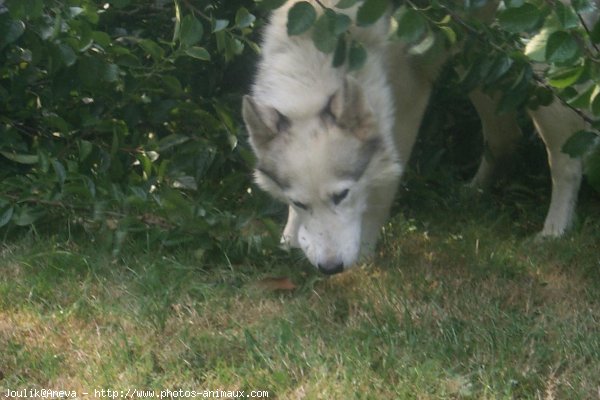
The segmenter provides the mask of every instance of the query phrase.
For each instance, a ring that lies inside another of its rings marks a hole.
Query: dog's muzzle
[[[333,265],[325,264],[318,264],[318,267],[319,271],[326,275],[332,275],[343,272],[344,268],[344,264],[343,263],[339,263],[337,264],[331,264]]]

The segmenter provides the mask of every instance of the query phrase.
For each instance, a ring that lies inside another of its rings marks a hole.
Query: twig
[[[586,32],[587,36],[591,39],[591,32],[588,27],[585,21],[580,12],[576,11],[575,12],[579,20],[579,21]],[[557,3],[559,3],[555,0],[546,0],[546,2],[550,7],[555,8]],[[592,46],[596,51],[596,52],[600,52],[600,50],[590,39],[590,42]],[[566,4],[563,6],[568,7],[570,6]]]
[[[189,2],[189,0],[182,0],[186,7],[192,10],[206,20],[210,22],[211,20],[212,22],[212,18],[207,15],[201,10]]]
[[[327,7],[323,4],[322,4],[321,0],[315,0],[317,4],[318,4],[324,9],[328,9],[328,7]]]
[[[585,21],[582,16],[578,11],[577,13],[576,13],[589,38],[590,38],[590,42],[592,46],[596,51],[598,53],[600,53],[600,50],[596,44],[592,42],[591,32],[588,27]]]
[[[591,118],[579,109],[569,104],[563,99],[555,93],[553,88],[534,72],[533,71],[532,77],[537,83],[539,85],[549,90],[551,90],[563,105],[569,108],[577,114],[587,123],[591,125],[597,121]]]
[[[474,37],[479,41],[488,45],[490,45],[497,51],[506,55],[510,56],[506,50],[492,42],[488,40],[486,40],[480,32],[471,26],[463,19],[451,10],[444,6],[440,6],[446,11],[453,21],[462,27],[469,34]],[[554,89],[540,76],[533,71],[532,74],[532,78],[541,86],[552,91],[562,104],[572,110],[582,118],[586,123],[593,124],[595,121],[579,109],[569,104],[563,99],[555,93]],[[582,19],[582,23],[588,33],[590,33]],[[413,6],[414,6],[410,0],[406,1]],[[580,18],[582,17],[578,14]]]

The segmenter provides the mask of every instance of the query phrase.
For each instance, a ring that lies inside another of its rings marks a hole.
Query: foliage
[[[247,92],[251,62],[257,53],[256,34],[269,10],[282,6],[285,0],[195,0],[105,0],[0,0],[0,227],[7,231],[27,227],[36,229],[54,223],[80,228],[95,237],[103,237],[117,251],[130,233],[144,233],[149,243],[166,246],[193,240],[200,252],[215,251],[229,258],[242,257],[262,248],[259,244],[276,236],[270,217],[280,209],[267,207],[262,193],[249,193],[252,156],[244,140],[238,112],[241,93]],[[301,1],[290,8],[287,28],[290,35],[309,34],[319,50],[333,55],[333,65],[354,70],[368,61],[364,46],[349,33],[353,26],[367,27],[380,19],[394,2],[395,39],[408,43],[411,54],[424,57],[443,48],[463,47],[451,62],[459,66],[454,82],[465,92],[479,84],[490,93],[502,93],[499,112],[523,105],[535,108],[550,103],[555,97],[586,114],[591,130],[575,134],[564,150],[574,156],[588,153],[587,174],[593,184],[600,182],[600,154],[594,118],[600,115],[600,71],[597,45],[600,41],[600,24],[588,18],[592,7],[588,0],[574,0],[570,6],[553,0],[505,0],[503,9],[493,21],[472,18],[487,12],[491,3],[482,0],[461,2],[443,1],[339,0],[335,10],[316,2]],[[349,7],[358,7],[355,22],[343,12]]]
[[[468,92],[478,85],[489,93],[500,97],[499,112],[505,112],[521,106],[533,108],[548,105],[556,98],[575,110],[595,129],[600,125],[595,119],[600,116],[600,50],[597,46],[600,41],[600,27],[593,2],[586,0],[575,0],[568,4],[552,0],[505,0],[503,9],[493,17],[489,16],[496,7],[492,1],[412,1],[406,0],[394,13],[396,39],[406,42],[412,55],[425,57],[444,48],[449,49],[459,45],[463,48],[452,61],[460,72],[455,82]],[[351,23],[339,22],[345,20],[344,9],[357,5],[356,26],[368,26],[380,19],[393,2],[386,0],[341,0],[336,3],[337,10],[318,3],[321,9],[319,18],[312,4],[303,1],[289,11],[288,26],[303,28],[288,30],[289,35],[301,34],[313,25],[313,40],[316,47],[326,53],[334,53],[333,64],[338,67],[346,63],[349,69],[357,68],[365,62],[364,50],[357,52],[351,49],[363,49],[350,35]],[[587,154],[586,172],[592,185],[600,181],[600,150],[597,131],[576,132],[573,139],[566,144],[565,151],[575,157]],[[353,40],[347,53],[347,40]],[[585,135],[584,145],[577,137]],[[322,19],[328,21],[323,29]]]
[[[220,250],[231,254],[231,245],[245,249],[260,239],[248,226],[254,202],[261,198],[247,195],[252,159],[240,136],[237,112],[241,90],[245,90],[247,73],[239,74],[244,62],[258,50],[252,36],[256,22],[254,2],[245,0],[224,3],[215,1],[119,0],[98,2],[90,0],[0,0],[0,180],[0,226],[30,226],[67,221],[99,236],[110,236],[116,252],[129,232],[146,232],[151,240],[165,246],[193,239],[204,250]],[[232,208],[246,208],[246,215],[233,215]],[[247,234],[237,241],[230,240],[245,228]]]

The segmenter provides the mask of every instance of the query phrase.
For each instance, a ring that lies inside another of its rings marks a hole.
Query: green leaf
[[[176,42],[180,38],[181,24],[181,8],[179,0],[173,0],[175,10],[174,25],[173,35],[172,42]]]
[[[421,40],[427,31],[428,26],[426,20],[419,11],[403,6],[395,13],[394,17],[398,23],[397,34],[401,39],[407,43],[411,44]]]
[[[382,17],[388,8],[389,4],[389,0],[365,0],[362,5],[358,9],[356,18],[358,26],[368,26],[373,24]]]
[[[99,79],[103,72],[103,62],[95,57],[89,56],[83,56],[78,59],[77,66],[77,72],[79,81],[83,86],[87,88],[98,87],[101,83]]]
[[[568,3],[570,3],[574,10],[578,13],[584,14],[594,12],[597,10],[597,7],[594,0],[572,0]]]
[[[469,91],[473,90],[476,86],[480,85],[481,81],[485,76],[485,72],[486,74],[488,70],[485,66],[483,62],[481,63],[470,63],[470,64],[466,71],[462,72],[460,78],[459,83],[464,90]],[[486,71],[482,71],[483,68]]]
[[[12,152],[0,151],[0,155],[1,154],[8,159],[14,162],[21,164],[29,165],[37,163],[39,159],[38,155],[20,154],[14,153]]]
[[[117,65],[115,64],[106,64],[103,69],[102,78],[103,81],[108,82],[114,82],[118,81],[119,75],[119,69]]]
[[[567,154],[572,157],[579,157],[583,155],[593,144],[598,138],[598,134],[591,131],[582,130],[575,133],[569,137],[565,143],[562,148],[562,152]]]
[[[600,87],[599,85],[595,85],[595,86],[591,93],[590,98],[590,110],[594,116],[596,116],[600,115]]]
[[[590,105],[590,100],[592,93],[596,86],[592,84],[588,87],[580,91],[570,98],[569,98],[567,102],[570,106],[581,109],[587,109]]]
[[[548,62],[559,63],[564,63],[574,59],[581,54],[581,50],[577,41],[571,34],[565,31],[556,31],[549,36],[546,48],[546,59]]]
[[[229,24],[229,20],[223,19],[213,19],[212,24],[212,32],[215,33],[222,31],[227,28]]]
[[[91,35],[94,42],[103,47],[103,48],[107,48],[111,43],[111,38],[106,32],[98,31],[93,31]]]
[[[592,43],[596,44],[600,43],[600,18],[594,25],[590,33],[590,38],[592,42]]]
[[[549,88],[542,86],[540,86],[535,89],[535,96],[541,106],[549,106],[554,100],[554,92]]]
[[[38,165],[39,169],[45,174],[48,173],[50,164],[49,157],[47,153],[42,149],[38,149],[38,158],[39,156]]]
[[[93,149],[93,144],[90,142],[86,140],[80,140],[79,143],[79,159],[80,161],[84,161],[91,153]]]
[[[518,71],[520,69],[519,75],[517,77],[514,81],[512,85],[507,89],[512,92],[513,90],[518,91],[526,89],[533,76],[533,71],[532,66],[528,63],[520,63],[516,65]]]
[[[66,171],[63,165],[58,160],[54,159],[50,161],[52,165],[58,180],[60,186],[63,187],[66,179]]]
[[[510,87],[509,87],[504,91],[497,107],[497,112],[502,113],[515,110],[517,108],[522,106],[529,98],[529,87],[533,72],[532,67],[527,63],[523,63],[521,64],[515,64],[512,70],[519,71],[518,75]]]
[[[203,24],[194,16],[188,13],[181,21],[179,37],[180,42],[183,47],[188,47],[193,45],[199,42],[202,38],[204,31]]]
[[[260,7],[265,10],[271,10],[276,9],[284,5],[287,0],[262,0],[259,4]]]
[[[248,11],[245,7],[242,7],[237,10],[235,18],[235,23],[237,28],[240,29],[246,28],[252,25],[256,19],[256,17]]]
[[[146,180],[151,176],[152,170],[152,161],[146,152],[139,154],[138,153],[137,158],[140,162],[140,164],[142,167],[144,180]]]
[[[68,133],[71,129],[70,124],[61,117],[54,113],[48,113],[44,115],[44,123],[49,127],[57,131],[63,133]]]
[[[575,66],[562,68],[557,70],[551,70],[548,74],[548,83],[553,86],[560,89],[568,87],[575,84],[579,79],[582,75],[585,70],[585,65],[577,65]]]
[[[333,52],[337,45],[337,36],[334,32],[335,28],[335,16],[333,16],[329,13],[325,12],[317,20],[314,25],[312,35],[312,39],[318,50],[328,54]]]
[[[97,6],[90,3],[86,3],[88,4],[84,4],[84,11],[83,15],[90,23],[96,25],[99,21],[99,16]]]
[[[409,48],[408,53],[414,55],[423,55],[435,45],[435,35],[432,31],[428,31],[426,36],[419,42],[413,46]]]
[[[190,139],[190,137],[179,134],[171,134],[161,139],[158,143],[158,148],[159,154],[172,148],[188,142]]]
[[[11,16],[18,18],[23,18],[36,19],[43,15],[44,0],[13,0],[7,2],[6,6]]]
[[[165,75],[161,77],[163,83],[165,87],[171,95],[175,96],[179,96],[183,93],[183,89],[181,84],[179,80],[174,76],[169,75]]]
[[[464,5],[465,3],[465,10],[470,11],[476,11],[481,9],[487,5],[489,1],[485,0],[465,0]]]
[[[585,158],[585,167],[584,174],[585,172],[587,182],[597,191],[600,192],[600,147],[596,146]]]
[[[227,31],[221,31],[216,33],[217,45],[219,52],[223,53],[226,61],[230,61],[237,55],[241,54],[244,48],[244,44],[240,40],[236,38]]]
[[[84,13],[84,9],[82,7],[78,7],[74,6],[73,7],[69,7],[69,17],[71,18],[75,18],[80,15]]]
[[[528,32],[537,28],[543,22],[543,15],[537,7],[529,3],[525,3],[521,6],[516,8],[509,8],[499,13],[498,20],[501,27],[506,30],[513,33]]]
[[[45,213],[45,211],[41,209],[36,209],[26,206],[24,206],[19,208],[14,212],[12,220],[15,225],[20,226],[27,226],[33,224],[37,220],[42,217]]]
[[[0,48],[6,45],[14,42],[22,36],[25,31],[25,25],[23,21],[19,20],[13,20],[9,19],[4,22],[3,26],[0,26]]]
[[[524,0],[505,0],[504,2],[507,8],[516,8],[520,7],[524,4]]]
[[[196,46],[185,49],[185,53],[189,56],[193,58],[205,61],[210,61],[211,57],[209,52],[204,48],[202,47],[201,47]]]
[[[290,8],[288,13],[287,28],[288,36],[299,35],[307,31],[315,22],[317,18],[317,13],[313,6],[309,3],[305,1],[300,1]]]
[[[333,64],[332,64],[334,68],[337,68],[343,65],[346,59],[347,54],[347,50],[346,41],[344,37],[345,36],[340,36],[335,50],[333,60]]]
[[[455,31],[451,27],[447,26],[440,26],[439,29],[444,35],[446,38],[449,45],[452,46],[456,44],[457,40],[457,35]]]
[[[361,69],[364,64],[367,58],[367,53],[365,49],[362,44],[356,41],[352,41],[349,51],[348,57],[349,67],[349,71]]]
[[[225,106],[221,103],[217,102],[213,104],[213,106],[219,118],[228,131],[232,133],[236,131],[237,125],[232,115],[231,111]]]
[[[226,36],[225,35],[226,32],[220,31],[222,32],[217,32],[215,35],[216,45],[217,43],[217,49],[219,53],[225,52],[224,51],[226,46],[225,43]]]
[[[338,35],[346,32],[351,25],[352,21],[350,17],[344,14],[338,13],[335,14],[334,27],[334,34]]]
[[[495,82],[502,77],[509,71],[512,66],[514,62],[511,58],[503,54],[493,59],[493,63],[488,71],[487,75],[484,80],[485,84],[489,84]]]
[[[156,60],[161,60],[164,55],[164,50],[157,43],[152,40],[148,39],[141,39],[138,43],[141,48],[149,55]]]
[[[351,7],[355,5],[358,1],[359,0],[340,0],[335,6],[336,8],[341,9],[346,9]]]
[[[59,52],[62,58],[63,63],[68,67],[74,65],[77,59],[77,57],[74,51],[70,46],[66,44],[60,43],[58,46]]]
[[[130,4],[131,0],[111,0],[111,4],[117,8],[124,8],[128,6]]]
[[[566,5],[559,1],[554,3],[554,10],[559,21],[563,29],[570,29],[575,28],[579,26],[579,19],[577,15],[574,11],[570,6]]]
[[[2,227],[9,223],[12,217],[14,212],[14,207],[10,206],[5,208],[0,213],[0,227]]]

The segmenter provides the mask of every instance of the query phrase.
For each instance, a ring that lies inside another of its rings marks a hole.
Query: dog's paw
[[[543,230],[539,232],[534,236],[534,240],[536,243],[540,243],[551,240],[561,238],[565,233],[565,229],[543,229]]]

